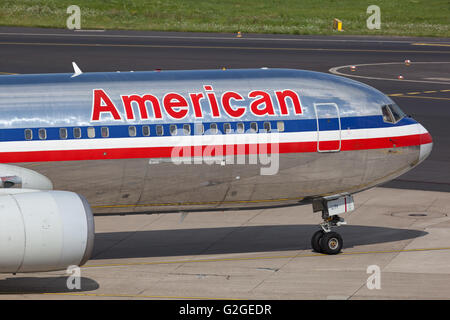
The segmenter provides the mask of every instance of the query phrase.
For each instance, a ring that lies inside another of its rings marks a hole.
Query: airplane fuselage
[[[88,73],[73,77],[69,74],[22,75],[0,77],[0,150],[1,176],[14,176],[9,166],[28,168],[48,178],[54,190],[68,190],[84,195],[96,213],[147,211],[152,212],[292,204],[315,198],[338,194],[352,194],[393,179],[414,167],[430,153],[433,141],[425,128],[402,112],[388,96],[364,84],[332,75],[308,71],[281,69],[258,69],[254,70],[218,70],[106,73]]]

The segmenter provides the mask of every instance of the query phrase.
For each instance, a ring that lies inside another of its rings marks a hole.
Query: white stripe
[[[313,142],[317,141],[317,131],[308,131],[306,132],[293,132],[262,134],[245,134],[211,135],[175,136],[120,138],[86,139],[52,140],[30,141],[8,141],[0,143],[0,152],[46,151],[65,150],[81,150],[104,149],[127,148],[167,147],[174,146],[194,146],[205,145],[271,143],[306,142]],[[404,136],[418,134],[427,132],[424,127],[419,124],[413,124],[397,127],[343,130],[341,132],[341,140],[366,139],[399,136]],[[334,140],[339,136],[339,130],[334,131],[321,131],[320,134],[321,141]]]

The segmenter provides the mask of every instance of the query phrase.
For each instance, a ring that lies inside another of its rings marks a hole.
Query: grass
[[[112,0],[106,1],[90,0],[0,0],[0,26],[18,26],[66,28],[66,21],[69,16],[66,12],[68,5],[77,4],[81,9],[81,29],[115,29],[177,31],[223,32],[299,34],[346,34],[450,37],[450,0],[444,0],[283,0],[149,0]],[[377,4],[381,9],[381,30],[369,30],[366,25],[366,21],[369,16],[365,11],[370,4]],[[332,31],[332,18],[342,19],[344,32]]]

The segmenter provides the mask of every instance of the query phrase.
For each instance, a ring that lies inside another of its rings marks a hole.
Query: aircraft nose
[[[419,163],[420,162],[421,162],[427,158],[431,152],[432,151],[433,143],[431,142],[432,143],[422,144],[420,147]]]
[[[420,133],[419,131],[420,137],[420,145],[419,162],[421,162],[425,160],[430,154],[432,150],[433,145],[433,141],[431,136],[429,132],[421,125],[420,126]]]

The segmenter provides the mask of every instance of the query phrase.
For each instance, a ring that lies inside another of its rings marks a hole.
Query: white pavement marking
[[[446,81],[450,81],[450,78],[426,78],[424,79],[431,80]]]
[[[387,80],[392,81],[411,82],[423,83],[444,84],[448,84],[448,82],[427,81],[421,80],[398,79],[386,78],[374,77],[349,74],[344,73],[337,71],[344,68],[349,68],[353,65],[346,65],[344,66],[340,66],[334,67],[329,69],[329,72],[336,75],[359,78],[377,80]],[[387,65],[404,64],[404,62],[389,62],[385,63],[380,63],[364,64],[354,65],[356,67],[367,66],[383,65]],[[445,62],[414,62],[414,64],[446,64],[450,63],[449,60]]]

